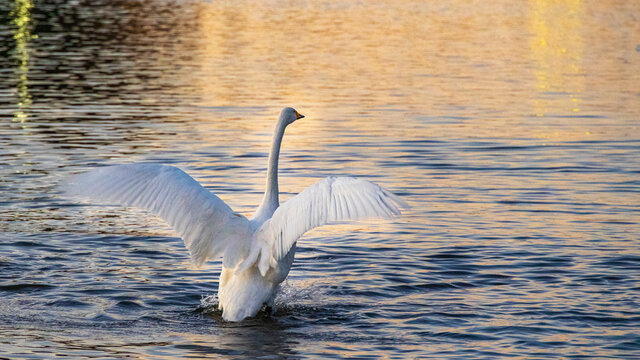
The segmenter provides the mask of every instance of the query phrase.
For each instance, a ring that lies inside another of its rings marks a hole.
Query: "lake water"
[[[67,355],[84,358],[282,357],[295,358],[456,358],[461,359],[640,358],[640,2],[525,1],[389,1],[382,5],[348,0],[321,2],[243,1],[14,0],[0,3],[0,304],[0,358],[42,358]],[[281,107],[292,106],[307,117],[286,130],[280,163],[281,202],[328,175],[354,175],[377,182],[404,198],[412,206],[400,219],[318,228],[300,240],[296,259],[273,316],[262,316],[239,323],[225,323],[215,307],[220,262],[193,269],[181,240],[159,219],[140,210],[76,203],[59,195],[55,187],[70,175],[102,165],[136,162],[172,164],[185,170],[238,211],[248,216],[261,200],[272,129]]]

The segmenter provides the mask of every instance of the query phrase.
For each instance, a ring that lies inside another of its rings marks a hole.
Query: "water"
[[[301,3],[282,1],[103,1],[18,0],[0,3],[0,117],[0,357],[37,358],[60,356],[107,358],[241,357],[472,358],[640,358],[640,108],[640,2],[614,3],[567,1],[427,2],[400,0],[374,5],[347,0]],[[139,162],[171,164],[183,168],[237,210],[249,216],[261,199],[271,132],[279,110],[292,105],[307,117],[287,130],[280,162],[282,201],[328,175],[354,175],[376,181],[403,197],[413,207],[397,220],[326,227],[312,231],[300,241],[296,261],[273,314],[237,323],[224,323],[215,308],[219,262],[194,270],[180,239],[159,219],[135,209],[76,204],[57,195],[56,186],[68,176],[100,165]]]

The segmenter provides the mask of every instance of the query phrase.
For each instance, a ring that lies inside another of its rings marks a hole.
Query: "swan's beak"
[[[296,111],[295,110],[296,120],[306,117],[305,116],[301,114]]]

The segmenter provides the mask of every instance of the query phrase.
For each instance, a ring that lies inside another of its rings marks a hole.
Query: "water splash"
[[[305,303],[310,302],[319,303],[322,299],[322,290],[319,286],[314,286],[314,282],[308,281],[294,282],[297,284],[291,284],[290,280],[286,280],[282,284],[275,300],[276,307],[281,306],[285,306],[298,303]]]
[[[211,295],[203,295],[199,306],[196,311],[201,312],[205,314],[209,314],[220,313],[222,312],[218,309],[219,301],[216,293]]]
[[[288,313],[299,308],[307,308],[311,307],[315,309],[318,305],[324,303],[326,298],[322,288],[309,281],[296,281],[294,285],[287,279],[281,286],[274,301],[273,314],[275,315]],[[199,305],[196,311],[208,315],[222,315],[218,307],[219,301],[216,293],[209,295],[203,295]]]

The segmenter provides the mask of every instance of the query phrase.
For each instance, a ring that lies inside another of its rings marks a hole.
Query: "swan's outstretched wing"
[[[374,183],[364,180],[351,177],[329,177],[311,186],[289,200],[277,209],[270,220],[266,221],[259,230],[257,239],[262,240],[258,246],[252,246],[252,252],[241,266],[242,269],[248,262],[257,260],[256,248],[260,247],[260,258],[259,267],[264,276],[270,265],[274,265],[274,260],[282,259],[288,252],[293,244],[306,232],[316,227],[335,222],[372,218],[389,218],[400,215],[400,208],[408,206],[400,198]]]
[[[114,204],[139,207],[152,212],[161,217],[179,233],[190,253],[193,261],[198,266],[208,259],[226,255],[231,249],[237,255],[238,240],[245,241],[249,228],[249,222],[245,217],[233,211],[224,201],[201,186],[198,182],[176,167],[152,164],[133,164],[104,167],[74,176],[61,186],[67,194]]]

